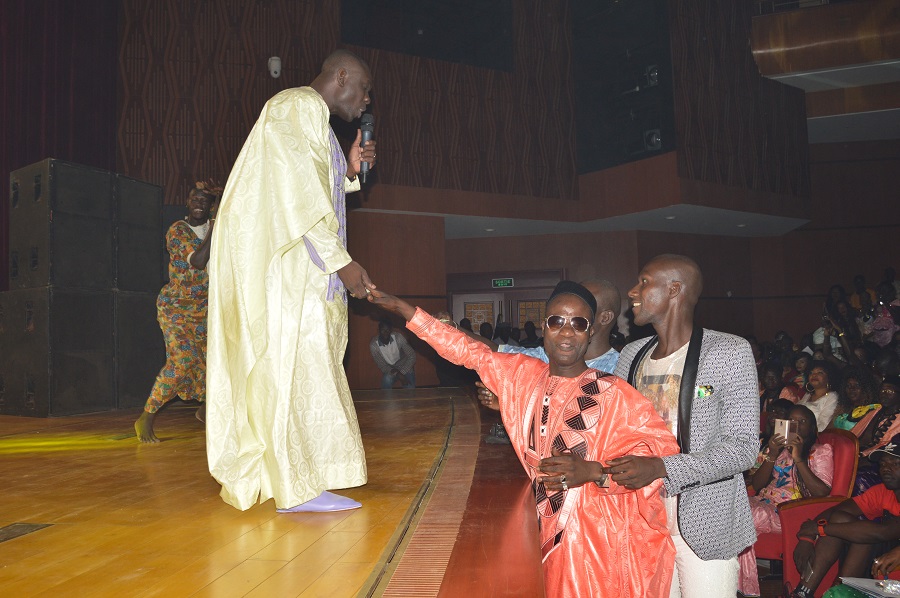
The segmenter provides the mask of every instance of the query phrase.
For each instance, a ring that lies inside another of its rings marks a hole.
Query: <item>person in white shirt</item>
[[[414,368],[416,359],[415,351],[401,334],[394,332],[390,320],[383,319],[379,322],[378,333],[370,342],[370,351],[375,362],[382,373],[381,389],[391,389],[396,381],[400,381],[404,388],[415,388],[415,372]]]

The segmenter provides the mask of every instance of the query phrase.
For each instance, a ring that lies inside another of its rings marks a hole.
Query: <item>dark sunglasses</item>
[[[547,316],[545,323],[548,329],[556,331],[562,329],[568,322],[576,332],[582,333],[586,332],[591,325],[591,322],[586,318],[578,316],[572,317],[568,317],[556,315]]]

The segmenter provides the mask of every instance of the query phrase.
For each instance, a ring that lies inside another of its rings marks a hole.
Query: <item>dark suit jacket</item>
[[[678,526],[685,541],[702,560],[731,559],[756,540],[756,536],[742,473],[753,465],[758,454],[759,400],[756,369],[749,343],[740,337],[712,330],[695,328],[686,357],[679,401],[678,438],[682,453],[663,458],[667,474],[664,484],[670,495],[679,495]],[[638,362],[651,351],[657,341],[656,336],[632,342],[623,349],[615,374],[633,384]],[[702,386],[712,390],[708,396],[698,397],[697,389]]]

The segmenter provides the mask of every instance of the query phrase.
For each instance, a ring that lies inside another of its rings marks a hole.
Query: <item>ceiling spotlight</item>
[[[493,228],[487,228],[486,227],[485,232],[493,232],[496,230]]]
[[[746,224],[740,223],[742,224],[737,224],[738,229],[739,228],[743,228],[746,227]]]
[[[676,216],[672,215],[668,216],[665,216],[665,219],[668,220],[675,220],[676,218]]]

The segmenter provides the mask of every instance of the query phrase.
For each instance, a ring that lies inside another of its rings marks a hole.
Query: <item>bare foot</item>
[[[153,432],[153,422],[155,418],[155,413],[151,413],[144,411],[140,417],[136,421],[134,425],[136,435],[139,441],[143,443],[159,443],[160,441]]]
[[[195,417],[201,422],[205,423],[206,411],[206,405],[204,401],[200,406],[195,413]]]

